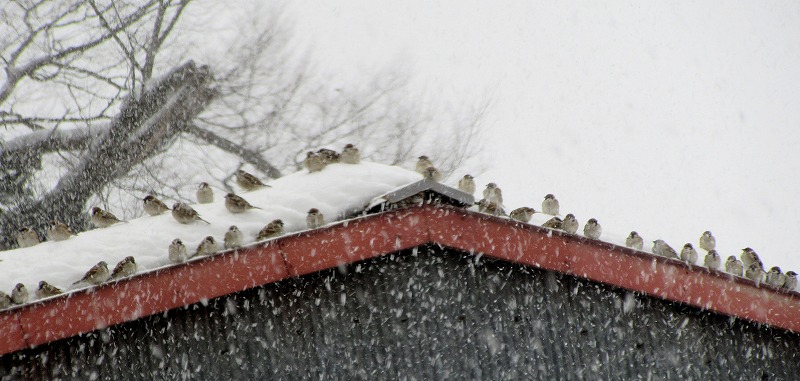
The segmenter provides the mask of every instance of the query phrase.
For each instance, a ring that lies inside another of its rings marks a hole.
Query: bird
[[[761,265],[757,262],[754,262],[745,270],[744,275],[745,277],[757,283],[761,283],[764,279],[765,273]]]
[[[601,235],[602,230],[601,226],[595,218],[590,218],[584,226],[584,236],[594,239],[599,239]]]
[[[491,202],[485,199],[480,199],[477,203],[480,212],[496,216],[501,215],[506,215],[504,209],[501,205],[494,202]]]
[[[544,199],[542,203],[542,212],[546,214],[553,215],[559,215],[559,203],[553,194],[547,194]]]
[[[159,215],[169,210],[169,207],[163,202],[157,198],[153,195],[148,195],[143,198],[143,208],[146,213],[151,216]]]
[[[510,215],[510,219],[526,223],[530,221],[535,213],[534,209],[530,207],[521,207],[511,211]]]
[[[357,148],[352,144],[346,144],[340,155],[339,160],[341,163],[352,164],[359,164],[361,160],[361,156],[358,148]]]
[[[752,263],[760,261],[759,257],[755,251],[751,247],[747,247],[743,249],[740,255],[744,268],[748,268]]]
[[[743,276],[743,266],[742,262],[738,260],[735,256],[732,255],[727,258],[725,266],[725,271],[731,274],[738,276]]]
[[[193,256],[201,256],[210,255],[214,253],[218,250],[218,246],[216,240],[211,236],[207,236],[201,241],[196,250]]]
[[[174,263],[178,263],[186,261],[189,258],[186,247],[180,239],[176,238],[172,242],[169,246],[168,253],[170,261]]]
[[[232,225],[225,234],[224,237],[223,245],[225,249],[229,249],[234,248],[241,246],[244,238],[242,233],[236,225]]]
[[[119,262],[114,268],[111,274],[110,278],[113,279],[121,278],[130,276],[136,273],[138,269],[138,265],[137,265],[133,256],[127,256]]]
[[[172,215],[174,219],[178,222],[182,224],[187,224],[191,223],[195,221],[202,221],[207,224],[211,224],[209,222],[201,218],[197,212],[187,204],[180,202],[178,202],[173,205],[172,210]]]
[[[701,236],[699,240],[699,247],[704,250],[709,251],[714,250],[716,245],[715,238],[710,231],[705,231]]]
[[[228,211],[232,213],[242,213],[250,209],[262,209],[252,205],[242,197],[237,195],[233,193],[228,193],[225,197],[225,206]]]
[[[631,231],[627,238],[626,239],[626,246],[637,250],[642,250],[643,248],[643,238],[635,231]]]
[[[43,280],[39,282],[39,286],[35,293],[37,298],[40,299],[57,295],[62,294],[63,290],[59,289],[58,287],[54,286]]]
[[[712,249],[713,250],[709,250],[704,259],[704,266],[710,269],[717,270],[719,269],[721,263],[721,259],[717,251]]]
[[[15,237],[19,248],[24,248],[33,246],[39,244],[40,240],[38,235],[32,228],[28,227],[22,227],[15,232]]]
[[[685,262],[687,262],[692,265],[696,264],[698,257],[698,253],[690,243],[686,243],[682,249],[680,255],[680,259]]]
[[[427,156],[423,155],[422,155],[418,157],[418,160],[416,164],[415,171],[419,173],[424,175],[425,171],[428,167],[432,167],[434,166],[432,162]]]
[[[766,283],[773,287],[778,288],[782,287],[785,282],[786,277],[778,266],[773,266],[766,274]]]
[[[23,304],[27,302],[29,298],[29,294],[27,289],[24,284],[18,282],[12,291],[11,295],[11,299],[12,303],[17,304]]]
[[[72,236],[77,235],[65,224],[57,220],[51,220],[47,229],[46,233],[48,241],[62,241],[68,239]]]
[[[122,222],[126,222],[119,219],[111,213],[100,208],[96,206],[92,208],[91,215],[91,221],[96,227],[101,228],[105,228],[117,223]]]
[[[793,271],[787,271],[785,275],[785,280],[783,286],[781,287],[790,291],[794,291],[796,289],[798,281],[797,278],[797,273]]]
[[[303,166],[307,169],[309,173],[317,172],[323,170],[326,165],[322,158],[317,154],[311,151],[307,151],[307,156],[303,162]]]
[[[0,310],[10,307],[12,302],[10,296],[4,292],[0,291]]]
[[[660,239],[653,241],[654,245],[652,250],[653,254],[669,258],[679,259],[678,255],[676,251],[664,241]]]
[[[110,273],[107,263],[104,261],[100,261],[86,272],[84,276],[79,280],[73,283],[73,285],[85,282],[86,283],[97,285],[102,283],[109,279]]]
[[[259,231],[256,238],[259,241],[279,236],[283,234],[284,229],[284,225],[283,221],[279,219],[275,219]]]
[[[315,208],[311,208],[308,212],[306,219],[307,225],[309,229],[315,229],[325,224],[324,220],[324,216],[319,210]]]
[[[570,213],[565,216],[563,220],[562,229],[566,232],[574,234],[578,231],[579,223],[577,219],[574,215]]]
[[[473,175],[466,174],[459,180],[458,185],[458,189],[462,191],[471,195],[476,191],[476,186]]]
[[[241,188],[246,191],[250,191],[259,189],[265,187],[272,187],[266,184],[265,184],[255,176],[243,170],[239,169],[235,174],[236,180],[237,185]]]
[[[541,225],[543,227],[559,230],[563,228],[563,221],[558,217],[553,217]]]
[[[431,180],[438,183],[442,180],[442,174],[439,170],[432,166],[431,166],[427,168],[423,174],[424,178],[427,179]]]
[[[322,161],[325,165],[329,164],[338,163],[340,159],[340,155],[336,151],[325,148],[322,148],[317,151],[317,154]]]
[[[491,182],[487,184],[486,188],[483,192],[484,199],[492,203],[503,206],[503,198],[501,189],[495,183]]]
[[[212,189],[207,182],[201,182],[198,186],[198,188],[196,192],[196,196],[198,203],[203,204],[213,203],[214,199],[214,193]]]

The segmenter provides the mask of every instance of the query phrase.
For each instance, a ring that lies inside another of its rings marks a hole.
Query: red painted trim
[[[800,295],[757,286],[751,281],[700,267],[691,267],[679,261],[658,257],[599,241],[455,208],[425,206],[374,215],[284,237],[182,264],[159,269],[116,282],[0,312],[0,355],[161,312],[284,279],[347,264],[430,243],[521,264],[574,275],[641,293],[767,324],[800,333]]]

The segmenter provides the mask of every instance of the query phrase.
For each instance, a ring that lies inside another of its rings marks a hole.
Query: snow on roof
[[[204,237],[211,235],[218,241],[221,250],[224,234],[232,224],[238,226],[245,236],[244,244],[254,243],[258,231],[273,219],[282,219],[287,233],[306,229],[306,216],[309,208],[317,208],[323,213],[327,223],[340,219],[354,209],[364,208],[375,196],[422,179],[419,173],[394,166],[363,162],[357,165],[341,164],[330,164],[321,172],[309,173],[305,170],[271,181],[269,188],[236,193],[263,210],[254,209],[242,214],[232,214],[224,206],[225,191],[215,189],[214,202],[210,204],[197,204],[191,205],[210,225],[201,222],[185,225],[176,222],[169,212],[156,216],[146,216],[106,228],[90,230],[64,241],[56,242],[44,242],[35,246],[0,252],[0,290],[9,294],[17,283],[25,284],[34,300],[39,281],[44,280],[64,290],[74,290],[85,286],[71,286],[91,267],[100,261],[106,261],[111,268],[126,256],[134,256],[141,272],[169,265],[167,250],[173,239],[181,238],[191,255]],[[173,205],[170,200],[163,200],[169,206]]]

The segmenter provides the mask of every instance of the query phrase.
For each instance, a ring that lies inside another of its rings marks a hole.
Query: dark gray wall
[[[469,379],[497,380],[510,379],[566,380],[571,379],[701,379],[769,379],[800,380],[800,336],[790,333],[643,296],[576,278],[453,252],[446,253],[432,246],[265,286],[99,331],[0,357],[1,379],[191,379],[405,379],[414,380]]]

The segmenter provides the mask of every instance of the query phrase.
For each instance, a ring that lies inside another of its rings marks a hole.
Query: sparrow
[[[341,163],[352,164],[360,164],[361,156],[358,148],[357,148],[351,144],[346,144],[339,158]]]
[[[418,161],[416,165],[415,171],[419,173],[424,175],[425,171],[428,167],[432,167],[434,166],[432,162],[427,156],[423,155],[418,157]]]
[[[73,285],[78,284],[83,282],[97,285],[102,283],[109,279],[110,273],[106,261],[100,261],[86,272],[84,276],[79,280],[73,283]]]
[[[458,185],[458,189],[462,191],[471,195],[475,193],[476,187],[473,175],[466,174],[459,180]]]
[[[704,250],[709,251],[714,250],[716,245],[715,238],[710,231],[705,231],[702,235],[699,240],[699,247]]]
[[[224,235],[224,248],[227,249],[235,248],[241,246],[244,238],[242,233],[236,225],[232,225]]]
[[[680,259],[685,262],[687,262],[692,265],[696,264],[698,257],[698,253],[690,243],[686,243],[682,249],[680,255]]]
[[[324,148],[322,148],[317,151],[317,154],[322,161],[325,165],[329,164],[338,163],[340,159],[340,155],[336,151]]]
[[[279,219],[276,219],[271,222],[261,229],[257,235],[256,240],[259,241],[279,236],[283,234],[284,229],[284,225],[283,221]]]
[[[521,207],[511,211],[510,215],[510,219],[522,222],[527,223],[531,220],[535,212],[534,208],[526,207]]]
[[[169,207],[163,202],[157,198],[153,195],[148,195],[143,198],[143,208],[146,213],[151,216],[159,215],[169,210]]]
[[[201,182],[198,186],[196,193],[198,203],[203,204],[213,203],[214,199],[214,193],[212,189],[207,182]]]
[[[601,235],[602,230],[601,226],[595,218],[590,218],[584,226],[584,236],[594,239],[599,239]]]
[[[237,171],[235,176],[236,178],[236,182],[239,187],[246,191],[250,191],[262,188],[263,187],[272,187],[265,184],[255,176],[241,169]]]
[[[790,291],[794,291],[796,289],[798,281],[797,278],[797,273],[793,271],[787,271],[785,275],[785,279],[784,283],[781,287]]]
[[[777,288],[782,287],[785,282],[786,277],[778,266],[773,266],[766,274],[766,283],[771,286]]]
[[[574,215],[570,213],[571,214],[567,214],[563,220],[562,229],[566,232],[574,234],[578,231],[579,223],[577,219]]]
[[[677,252],[664,241],[659,239],[652,242],[654,243],[652,250],[653,254],[659,255],[664,257],[677,259],[679,258]]]
[[[262,209],[252,205],[247,201],[243,198],[233,193],[228,193],[225,197],[225,205],[226,209],[232,213],[242,213],[250,209]]]
[[[188,259],[188,255],[187,250],[185,246],[181,240],[176,238],[172,242],[169,247],[168,252],[170,261],[174,263],[178,263],[186,261]]]
[[[111,274],[111,279],[115,279],[120,278],[131,276],[137,272],[138,268],[133,256],[127,256],[116,265]]]
[[[442,174],[439,170],[432,166],[428,166],[423,174],[424,178],[427,179],[431,180],[438,183],[442,180]]]
[[[98,207],[93,207],[91,213],[91,221],[96,227],[101,228],[105,228],[117,223],[122,222],[126,222],[119,219],[113,214]]]
[[[742,262],[738,260],[735,256],[731,255],[726,261],[725,267],[725,271],[731,274],[742,277],[743,273],[743,266]]]
[[[563,221],[558,217],[553,217],[541,225],[543,227],[559,230],[563,228]]]
[[[30,247],[39,244],[40,240],[38,234],[34,230],[29,227],[21,227],[15,234],[17,243],[20,248]]]
[[[631,232],[627,238],[625,243],[627,247],[632,248],[638,250],[642,250],[643,248],[643,238],[635,231],[631,231]]]
[[[178,222],[182,224],[188,224],[198,220],[210,224],[209,222],[201,218],[197,212],[187,204],[180,202],[173,204],[172,211],[172,215],[174,219]]]
[[[745,278],[749,279],[757,283],[761,283],[764,279],[765,273],[761,265],[760,266],[758,262],[754,262],[745,270],[744,274]]]
[[[481,213],[484,213],[497,216],[500,215],[506,215],[504,208],[500,205],[496,203],[488,201],[485,199],[481,199],[477,204]]]
[[[710,269],[718,270],[721,263],[721,259],[717,251],[712,249],[708,251],[708,252],[704,259],[704,266]]]
[[[11,302],[15,304],[23,304],[27,302],[29,298],[29,294],[25,285],[21,283],[17,283],[12,291],[11,296]]]
[[[307,169],[309,173],[318,172],[325,168],[326,165],[322,158],[317,154],[309,150],[306,157],[303,162],[303,166]]]
[[[559,215],[559,203],[553,194],[547,194],[544,199],[542,203],[542,212],[546,214],[553,215]]]
[[[39,286],[35,293],[37,298],[42,299],[40,298],[45,298],[61,294],[64,292],[62,290],[54,286],[43,280],[39,282]]]
[[[760,261],[759,257],[755,251],[751,247],[745,247],[740,255],[741,260],[743,264],[744,268],[748,268],[752,263]]]
[[[0,310],[10,307],[12,302],[11,301],[11,297],[4,292],[0,291]]]
[[[502,192],[500,188],[496,184],[492,182],[492,183],[487,184],[486,188],[483,192],[484,199],[489,202],[494,203],[499,205],[503,205],[503,201]]]
[[[77,235],[65,224],[57,220],[51,220],[48,228],[46,233],[48,241],[62,241],[68,239],[72,236]]]
[[[198,246],[194,255],[192,256],[201,256],[210,255],[214,253],[218,250],[218,246],[216,240],[211,236],[206,236],[201,242]]]
[[[319,210],[315,208],[311,208],[308,212],[306,219],[307,225],[309,229],[315,229],[325,224],[324,220],[324,216]]]

